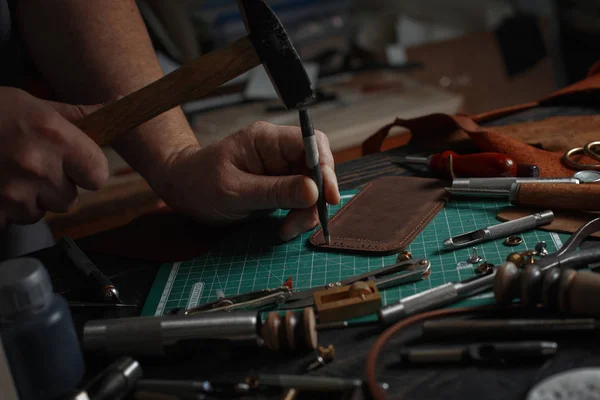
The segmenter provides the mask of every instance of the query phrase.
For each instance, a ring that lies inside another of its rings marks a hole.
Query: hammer
[[[207,54],[139,90],[128,95],[77,121],[76,125],[99,145],[109,144],[112,140],[151,119],[183,103],[195,100],[204,96],[223,84],[262,63],[266,70],[280,98],[287,109],[299,108],[307,105],[314,99],[314,91],[300,58],[279,19],[263,0],[237,0],[248,35],[231,43],[224,48]]]
[[[210,53],[189,64],[185,65],[151,84],[115,102],[108,105],[76,122],[77,126],[100,145],[108,144],[114,139],[147,121],[183,103],[195,100],[209,93],[221,85],[262,63],[266,70],[275,89],[287,109],[299,108],[301,126],[306,156],[306,163],[319,192],[317,208],[326,244],[330,244],[327,205],[324,196],[324,187],[317,146],[312,122],[309,111],[305,107],[314,100],[314,92],[310,81],[298,54],[279,19],[263,0],[238,0],[238,4],[248,35],[230,44],[224,48]]]

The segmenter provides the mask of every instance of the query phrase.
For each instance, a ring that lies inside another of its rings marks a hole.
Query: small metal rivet
[[[408,251],[404,250],[398,254],[396,258],[396,262],[400,262],[407,261],[411,259],[412,259],[412,254]]]
[[[489,263],[487,262],[488,261],[484,262],[475,268],[475,272],[479,274],[488,274],[492,272],[495,266],[494,265]]]
[[[520,245],[523,241],[523,239],[522,238],[515,235],[511,235],[505,239],[504,244],[508,246],[516,246]]]

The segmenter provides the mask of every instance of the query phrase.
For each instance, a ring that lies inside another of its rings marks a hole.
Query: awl
[[[554,218],[553,212],[548,210],[543,212],[534,214],[481,229],[459,235],[445,240],[443,243],[445,249],[456,249],[499,238],[508,236],[538,227],[552,222]]]
[[[579,184],[579,185],[555,183],[551,184],[533,183],[521,183],[519,184],[513,184],[509,190],[479,190],[448,188],[445,189],[453,195],[475,197],[490,197],[507,198],[511,204],[535,208],[573,211],[571,210],[594,211],[600,211],[600,185],[596,184]]]
[[[451,178],[450,157],[452,158],[451,166],[452,170],[456,176],[473,177],[512,177],[517,176],[518,168],[517,164],[510,158],[504,154],[496,153],[484,153],[465,155],[460,155],[452,151],[444,151],[444,152],[425,157],[403,156],[393,158],[391,161],[397,164],[423,164],[428,166],[433,171]]]

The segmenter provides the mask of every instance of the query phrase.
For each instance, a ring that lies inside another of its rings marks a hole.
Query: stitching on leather
[[[431,220],[433,214],[437,212],[445,205],[446,201],[437,199],[434,203],[431,209],[415,226],[407,236],[399,243],[386,246],[376,245],[368,245],[368,248],[384,251],[386,251],[403,248],[408,243],[413,240],[421,229],[423,225]],[[350,206],[350,205],[372,186],[372,181],[360,192],[351,199],[337,214],[332,217],[331,222],[340,217]],[[333,240],[338,248],[346,248],[360,250],[364,250],[365,246],[356,246],[351,244],[337,243]],[[346,237],[339,237],[340,240],[349,240],[366,243],[382,243],[379,241]],[[310,239],[311,243],[317,244],[313,241],[322,229],[320,227]]]

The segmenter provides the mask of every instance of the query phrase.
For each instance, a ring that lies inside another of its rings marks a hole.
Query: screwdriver
[[[518,167],[517,163],[505,154],[497,153],[482,153],[466,155],[461,155],[452,151],[444,151],[444,152],[425,157],[403,156],[393,158],[392,162],[399,164],[423,164],[428,166],[432,171],[443,175],[446,177],[451,177],[450,163],[448,158],[452,157],[452,170],[456,176],[465,177],[515,177],[518,173]]]

